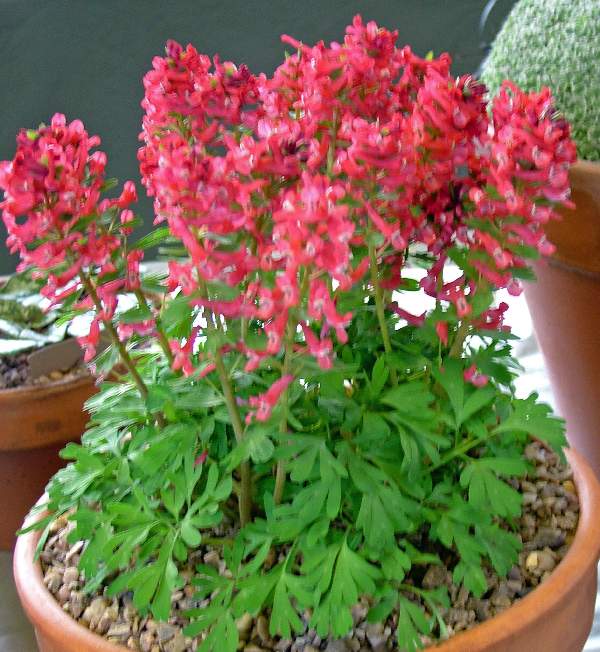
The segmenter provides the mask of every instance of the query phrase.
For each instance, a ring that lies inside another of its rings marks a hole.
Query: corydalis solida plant
[[[119,571],[110,591],[133,590],[135,605],[168,618],[171,590],[180,584],[176,563],[207,540],[221,546],[231,578],[220,579],[201,569],[200,595],[211,595],[211,605],[193,612],[189,634],[204,632],[204,650],[237,649],[236,617],[271,609],[271,634],[286,637],[303,626],[298,614],[308,607],[319,635],[344,636],[352,626],[350,610],[362,593],[374,599],[374,620],[384,620],[395,608],[399,645],[412,650],[433,627],[444,597],[403,582],[413,566],[436,557],[422,538],[455,554],[454,579],[479,596],[485,589],[484,562],[506,575],[520,544],[498,521],[518,517],[521,499],[501,477],[524,473],[522,451],[528,433],[544,437],[559,449],[564,441],[561,428],[534,399],[515,400],[503,316],[507,305],[493,306],[493,289],[520,292],[520,279],[531,278],[527,260],[552,251],[542,232],[555,203],[568,203],[568,167],[576,156],[567,125],[555,115],[549,90],[527,95],[508,82],[489,108],[483,87],[470,77],[451,78],[449,56],[426,60],[395,46],[396,34],[355,18],[342,44],[308,46],[284,36],[295,50],[270,78],[170,42],[146,76],[140,169],[144,186],[155,201],[156,231],[136,246],[126,240],[134,219],[127,206],[136,196],[129,182],[119,199],[99,200],[104,183],[104,156],[88,152],[98,141],[56,116],[50,126],[19,135],[16,159],[2,166],[3,209],[11,247],[22,254],[23,265],[50,271],[47,294],[58,301],[70,296],[96,311],[90,335],[82,341],[92,357],[103,322],[132,377],[133,387],[108,385],[83,446],[67,451],[76,462],[49,486],[51,512],[75,508],[76,536],[90,542],[81,563],[93,586]],[[177,248],[163,283],[148,285],[138,275],[144,247],[163,240]],[[230,509],[232,486],[239,508],[235,541],[215,541],[210,531]],[[429,295],[436,307],[414,316],[402,305],[406,291]],[[133,291],[140,306],[122,316],[115,313],[118,292]],[[419,593],[428,605],[428,617],[416,615],[409,596]],[[272,546],[286,552],[273,568],[263,565]],[[425,271],[418,283],[406,271],[416,263]]]

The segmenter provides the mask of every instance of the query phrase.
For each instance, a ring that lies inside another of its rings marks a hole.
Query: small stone
[[[86,595],[81,591],[72,591],[69,602],[69,610],[74,619],[79,619],[83,612],[85,608],[87,600]]]
[[[118,622],[111,625],[109,629],[106,633],[106,637],[109,638],[111,637],[120,639],[125,640],[130,637],[131,629],[130,624],[125,622]]]
[[[81,618],[84,623],[88,625],[90,629],[95,629],[107,605],[106,600],[102,597],[98,597],[93,599],[89,606],[85,610]]]
[[[368,623],[365,629],[367,639],[373,648],[375,648],[381,644],[386,642],[386,637],[384,631],[384,625],[381,623]]]
[[[261,641],[261,643],[265,644],[270,641],[269,627],[267,619],[262,615],[260,615],[257,620],[256,624],[257,630],[258,635]]]
[[[266,652],[264,649],[254,644],[249,644],[251,645],[246,646],[243,648],[244,652]]]
[[[444,585],[447,577],[447,569],[441,565],[430,565],[427,570],[423,578],[422,583],[423,587],[427,589],[433,589]]]
[[[274,647],[275,652],[288,652],[292,645],[292,641],[288,639],[282,639],[276,643]]]
[[[311,645],[308,645],[307,647],[306,645],[303,652],[319,652],[316,648]]]
[[[365,620],[368,612],[368,606],[362,603],[358,603],[352,607],[351,611],[354,624],[356,625],[360,623]]]
[[[126,646],[127,648],[133,650],[138,651],[141,649],[140,648],[136,640],[132,635],[127,641]]]
[[[174,637],[163,646],[164,652],[185,652],[187,645],[185,637],[181,631],[177,631]]]
[[[213,550],[205,554],[203,558],[204,563],[208,565],[218,569],[221,561],[220,557],[217,551]]]
[[[63,577],[63,582],[68,585],[79,580],[79,572],[77,568],[73,566],[68,566],[65,570]]]
[[[61,606],[65,604],[69,599],[71,595],[71,589],[65,584],[63,584],[57,593],[56,596]]]
[[[154,636],[153,632],[148,631],[144,631],[140,636],[140,647],[143,652],[150,652],[154,643]]]
[[[576,489],[574,483],[570,480],[565,480],[562,485],[565,491],[574,494],[576,493]]]
[[[176,627],[167,623],[159,623],[157,630],[158,641],[162,644],[172,639],[175,635],[177,631]]]
[[[555,559],[551,552],[547,550],[543,550],[538,553],[538,566],[539,570],[544,571],[551,571],[555,569],[556,563]]]
[[[538,567],[538,553],[539,552],[536,551],[529,553],[528,557],[527,557],[525,565],[528,570],[532,570]]]
[[[58,370],[54,370],[49,373],[49,375],[50,379],[55,380],[59,380],[63,378],[63,374],[62,372]]]
[[[111,605],[105,609],[97,625],[96,630],[100,635],[105,635],[110,628],[113,623],[117,621],[118,617],[118,610],[115,606]]]
[[[48,589],[52,593],[57,593],[61,587],[63,583],[63,577],[61,571],[60,573],[57,569],[50,567],[44,577],[44,583]]]
[[[253,625],[253,619],[251,615],[245,612],[236,622],[236,627],[240,637],[246,639]]]
[[[325,649],[325,652],[349,652],[349,649],[347,645],[345,640],[341,639],[330,641]]]
[[[547,547],[552,548],[557,548],[563,545],[565,541],[565,534],[560,529],[549,527],[540,527],[533,541],[536,548],[543,548]]]

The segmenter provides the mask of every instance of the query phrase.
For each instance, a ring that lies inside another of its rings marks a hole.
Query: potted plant
[[[144,79],[143,145],[139,153],[143,183],[155,202],[157,230],[131,245],[133,185],[115,199],[103,199],[105,154],[89,151],[99,141],[62,115],[20,139],[15,164],[4,166],[9,220],[20,217],[10,234],[25,263],[51,271],[50,290],[58,299],[79,290],[96,315],[84,344],[92,355],[103,323],[128,374],[122,382],[105,383],[91,405],[91,424],[80,445],[70,444],[62,454],[73,462],[53,478],[16,546],[15,581],[42,650],[290,651],[415,649],[441,641],[439,650],[580,650],[591,624],[600,538],[598,481],[573,451],[565,461],[563,423],[535,398],[515,398],[509,332],[492,291],[501,286],[517,292],[530,258],[548,246],[536,213],[553,214],[546,195],[557,188],[549,169],[562,169],[560,193],[568,191],[567,170],[575,156],[567,122],[555,118],[550,91],[528,94],[507,83],[488,114],[484,88],[470,77],[451,78],[449,56],[423,59],[395,45],[396,34],[355,17],[341,44],[308,46],[284,36],[293,51],[270,78],[170,42]],[[138,278],[143,249],[159,242],[170,255],[167,275],[148,282]],[[135,292],[140,305],[115,318],[115,293],[125,288]],[[407,292],[431,298],[432,308],[417,316],[405,309]],[[406,269],[414,263],[424,271],[420,281],[410,280]]]
[[[44,311],[44,299],[40,293],[43,283],[25,274],[18,274],[3,280],[0,290],[0,407],[3,423],[0,439],[0,512],[3,516],[0,528],[0,549],[9,549],[14,545],[15,533],[36,497],[40,494],[48,479],[62,464],[57,452],[68,442],[77,439],[83,432],[87,418],[83,410],[83,403],[93,392],[94,382],[81,360],[81,350],[75,340],[68,336],[68,323],[62,320],[61,310]]]
[[[492,91],[496,91],[505,77],[510,77],[524,89],[533,90],[549,84],[555,94],[557,107],[571,123],[579,159],[571,170],[572,200],[570,207],[561,211],[563,219],[548,225],[548,236],[557,249],[547,261],[534,267],[538,282],[527,286],[526,295],[538,340],[547,364],[558,407],[569,424],[569,438],[589,460],[596,472],[600,474],[600,440],[594,430],[600,414],[597,397],[593,390],[600,361],[597,338],[600,321],[600,164],[600,86],[596,72],[596,63],[600,54],[600,8],[594,2],[558,0],[549,4],[540,0],[522,0],[516,4],[497,37],[483,69],[483,79]]]

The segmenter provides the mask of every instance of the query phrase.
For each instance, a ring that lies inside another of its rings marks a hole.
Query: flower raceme
[[[505,288],[518,294],[528,259],[552,251],[542,228],[554,216],[553,204],[569,204],[568,167],[576,159],[567,124],[555,115],[549,90],[526,94],[508,81],[488,107],[485,87],[468,75],[453,79],[448,55],[423,59],[396,45],[397,34],[356,17],[341,43],[306,45],[286,35],[282,39],[295,50],[270,77],[200,53],[192,46],[168,42],[165,57],[156,57],[144,80],[142,147],[138,154],[143,185],[154,200],[155,217],[186,250],[188,258],[170,262],[166,289],[189,299],[189,305],[220,338],[215,355],[225,351],[246,357],[247,372],[310,357],[323,370],[334,366],[336,346],[346,344],[354,313],[344,308],[347,298],[358,293],[378,311],[380,327],[402,318],[419,328],[427,316],[412,316],[390,295],[407,287],[402,270],[416,258],[427,264],[420,288],[436,300],[435,332],[443,348],[451,343],[450,333],[464,321],[490,328],[502,328],[502,310],[481,314],[476,302],[481,289]],[[79,120],[69,124],[57,114],[50,126],[19,134],[15,159],[1,165],[0,184],[6,195],[2,208],[12,250],[20,252],[23,267],[33,265],[51,272],[46,292],[58,301],[82,273],[96,277],[104,322],[113,318],[116,291],[139,290],[140,251],[126,251],[117,282],[102,283],[116,271],[115,252],[122,251],[132,225],[133,184],[127,183],[120,198],[100,201],[106,158],[102,152],[89,153],[100,141],[87,135]],[[197,319],[188,333],[169,340],[174,369],[191,376],[197,368],[211,374],[214,362],[196,354]],[[255,419],[267,418],[288,380],[250,401]],[[452,281],[443,274],[451,260],[461,271]],[[466,380],[483,385],[485,376],[469,368]],[[243,339],[250,323],[258,335],[251,342]],[[152,323],[144,320],[137,332],[151,333]],[[107,229],[100,217],[109,213],[116,217]],[[91,348],[97,339],[95,326],[85,342]],[[136,329],[122,328],[123,337]],[[281,378],[290,376],[287,363]]]
[[[4,191],[4,201],[0,204],[3,219],[9,234],[7,243],[12,253],[18,252],[21,259],[19,269],[33,268],[47,274],[47,283],[43,292],[54,305],[81,291],[84,277],[92,284],[95,300],[89,295],[79,304],[81,308],[95,308],[96,314],[88,335],[80,340],[85,350],[86,362],[94,358],[100,335],[99,323],[112,320],[117,306],[117,295],[121,290],[139,288],[139,265],[144,253],[136,249],[125,254],[126,236],[131,233],[134,219],[130,206],[138,200],[134,182],[127,181],[120,196],[114,199],[101,199],[102,193],[110,183],[105,176],[107,157],[103,151],[91,151],[100,144],[100,137],[89,135],[79,119],[68,123],[64,115],[54,114],[49,125],[42,125],[36,130],[22,130],[17,137],[17,151],[12,161],[5,161],[0,164],[0,186]],[[141,324],[120,324],[119,331],[125,340],[134,332],[152,332],[151,319]],[[126,262],[124,274],[115,276],[124,257]]]
[[[190,44],[184,48],[170,41],[165,58],[155,58],[152,71],[146,75],[140,169],[147,192],[155,198],[156,220],[165,221],[190,253],[189,262],[171,267],[170,288],[176,288],[229,319],[256,320],[263,324],[268,339],[261,351],[244,347],[252,366],[282,353],[287,331],[304,334],[307,350],[323,368],[331,367],[334,348],[330,332],[343,344],[352,315],[336,307],[346,291],[358,287],[374,289],[369,267],[376,267],[375,281],[388,291],[402,289],[402,268],[414,250],[426,251],[433,262],[421,286],[446,306],[450,323],[470,316],[476,284],[482,279],[493,288],[508,287],[515,293],[526,256],[550,251],[541,226],[554,215],[550,202],[568,202],[568,166],[576,157],[566,124],[555,117],[549,90],[527,95],[508,82],[488,113],[484,87],[469,76],[452,79],[448,55],[424,60],[395,44],[397,34],[356,18],[341,43],[306,45],[287,36],[282,39],[296,50],[269,78],[215,58],[213,64]],[[461,276],[450,283],[441,279],[445,263],[459,251],[469,253]],[[226,285],[238,297],[217,307],[218,284]],[[389,284],[391,267],[383,262],[394,258],[394,280]],[[436,329],[444,345],[448,339],[445,327]],[[390,312],[406,314],[400,306]]]

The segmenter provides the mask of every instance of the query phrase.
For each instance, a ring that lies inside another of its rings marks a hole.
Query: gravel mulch
[[[487,573],[488,591],[479,599],[472,598],[465,589],[453,584],[451,569],[456,560],[447,560],[447,566],[431,565],[417,578],[406,579],[427,588],[446,585],[451,599],[451,607],[442,613],[450,636],[486,620],[508,608],[546,579],[565,555],[574,536],[578,521],[579,505],[571,470],[560,463],[559,458],[539,443],[533,441],[526,449],[526,457],[534,463],[535,471],[514,484],[523,494],[523,510],[519,531],[524,545],[517,564],[511,569],[506,579],[497,577],[490,569]],[[186,581],[184,588],[172,595],[173,615],[167,623],[160,623],[136,612],[129,593],[110,600],[101,590],[91,596],[82,592],[83,582],[77,567],[83,541],[70,546],[65,539],[70,527],[65,518],[55,523],[53,531],[41,555],[45,584],[65,611],[91,630],[128,649],[144,652],[195,652],[201,642],[184,636],[182,630],[188,622],[182,612],[199,604],[194,598],[194,588],[190,582],[194,573],[190,567],[180,572]],[[370,624],[365,620],[370,604],[365,597],[353,610],[354,628],[346,638],[337,640],[323,640],[309,627],[293,640],[272,639],[269,635],[267,617],[245,615],[237,623],[240,639],[239,649],[248,652],[382,652],[395,649],[395,627],[398,614],[391,614],[386,623]],[[207,547],[199,550],[196,557],[225,573],[225,568],[218,551]],[[310,617],[308,613],[303,615],[306,623]],[[424,639],[423,643],[430,644],[435,641]]]
[[[83,362],[66,371],[58,370],[51,371],[48,375],[43,375],[36,378],[31,378],[30,373],[28,358],[30,352],[10,355],[0,355],[0,389],[6,389],[27,386],[33,386],[44,385],[61,380],[81,377],[89,373]]]

